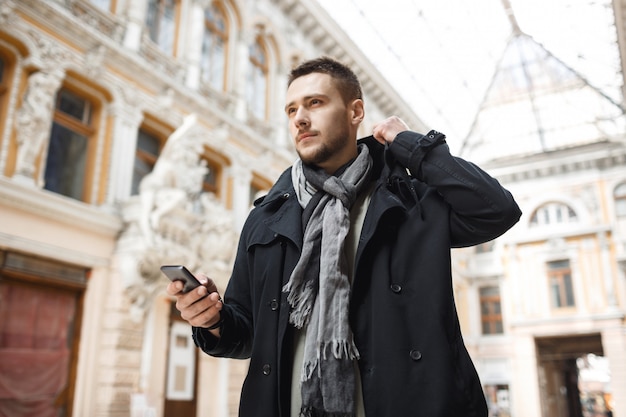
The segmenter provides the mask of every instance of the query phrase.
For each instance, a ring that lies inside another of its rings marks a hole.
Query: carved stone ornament
[[[15,175],[19,178],[35,182],[34,175],[36,169],[35,164],[37,158],[42,151],[49,138],[53,112],[55,95],[61,84],[64,74],[63,70],[43,70],[33,73],[28,79],[28,84],[20,107],[16,112],[14,122],[18,148]]]
[[[4,28],[8,22],[9,24],[9,16],[11,16],[16,5],[14,1],[10,0],[5,0],[7,1],[0,2],[0,23]]]
[[[238,234],[234,231],[232,214],[211,194],[202,191],[203,178],[209,170],[199,157],[213,132],[207,132],[195,124],[195,117],[191,116],[169,138],[152,172],[141,181],[138,198],[132,199],[123,210],[126,227],[118,243],[117,256],[125,288],[124,292],[132,304],[132,314],[135,319],[141,319],[156,296],[164,291],[167,281],[158,268],[164,264],[183,264],[194,272],[203,271],[218,283],[218,287],[226,283],[234,255]]]

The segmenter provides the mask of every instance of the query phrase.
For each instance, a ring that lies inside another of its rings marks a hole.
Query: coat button
[[[390,287],[393,292],[397,294],[401,292],[402,290],[402,286],[399,284],[391,284],[391,286]]]
[[[421,351],[413,349],[415,350],[411,350],[410,355],[411,359],[415,361],[419,361],[422,357]]]
[[[268,375],[271,373],[271,366],[268,364],[264,364],[262,368],[262,370],[263,374],[267,376]]]
[[[287,200],[290,196],[290,194],[288,193],[284,193],[282,196],[283,199]]]
[[[270,305],[271,310],[274,311],[278,310],[279,305],[277,300],[276,299],[272,299],[269,305]]]

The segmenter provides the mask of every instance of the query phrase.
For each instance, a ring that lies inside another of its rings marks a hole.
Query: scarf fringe
[[[289,318],[289,322],[299,329],[303,328],[308,322],[313,306],[312,300],[314,300],[317,292],[311,282],[305,282],[300,291],[292,291],[292,282],[290,281],[283,287],[283,292],[288,293],[287,299],[292,308]]]
[[[318,377],[321,377],[321,368],[318,366],[321,360],[327,360],[327,352],[330,351],[335,359],[352,361],[361,357],[356,346],[353,341],[335,340],[329,343],[322,343],[317,351],[317,357],[312,361],[305,361],[303,364],[303,370],[301,376],[301,382],[303,382],[311,379],[315,370],[318,369]]]

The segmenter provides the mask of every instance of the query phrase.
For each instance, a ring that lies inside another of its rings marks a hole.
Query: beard
[[[346,145],[349,135],[348,128],[343,128],[336,132],[326,140],[302,150],[297,150],[298,155],[304,164],[311,166],[319,166],[325,162],[333,158],[336,154],[341,152]]]

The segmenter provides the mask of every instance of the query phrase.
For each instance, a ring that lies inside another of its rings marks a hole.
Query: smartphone
[[[201,284],[189,270],[185,266],[179,265],[164,265],[159,268],[170,280],[174,281],[178,280],[183,282],[184,286],[183,289],[183,293],[186,293],[201,285]]]

